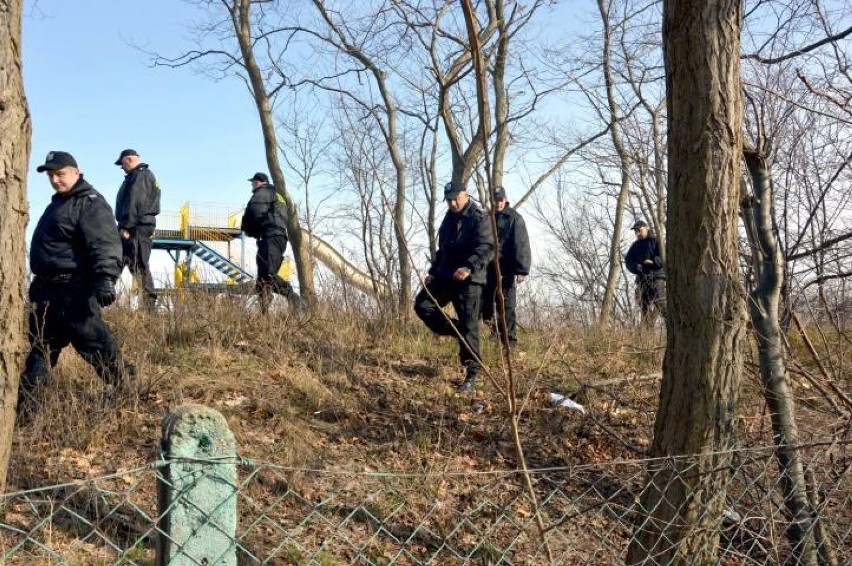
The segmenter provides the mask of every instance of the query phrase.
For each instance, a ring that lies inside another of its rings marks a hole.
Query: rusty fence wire
[[[537,501],[534,505],[520,472],[367,473],[350,471],[296,469],[240,459],[237,485],[232,486],[238,514],[236,536],[229,540],[237,555],[237,564],[343,565],[494,564],[624,564],[631,539],[650,522],[648,485],[663,498],[671,490],[648,481],[650,470],[671,472],[666,477],[712,475],[727,484],[724,499],[705,524],[719,525],[716,564],[785,564],[794,562],[785,484],[773,448],[751,448],[721,454],[724,465],[700,472],[701,458],[620,461],[532,470],[531,481]],[[167,463],[159,461],[131,471],[3,495],[0,528],[0,563],[8,565],[52,564],[155,565],[157,540],[162,534],[157,509],[157,480]],[[828,441],[798,448],[804,467],[811,514],[804,532],[817,546],[819,564],[852,564],[852,446]],[[653,501],[655,511],[667,503],[677,506],[684,502]],[[536,507],[546,529],[541,533],[536,518]],[[187,559],[180,564],[214,564]]]

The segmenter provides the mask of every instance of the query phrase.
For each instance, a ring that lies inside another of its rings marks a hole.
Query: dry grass
[[[325,307],[310,315],[293,315],[283,308],[268,318],[258,315],[246,297],[187,296],[171,311],[147,315],[119,306],[107,310],[107,319],[123,343],[124,353],[140,368],[140,388],[115,400],[106,398],[104,385],[71,349],[65,352],[43,394],[39,413],[16,430],[9,489],[15,490],[120,472],[155,460],[162,417],[183,403],[200,403],[221,411],[234,431],[240,455],[280,466],[357,472],[383,470],[436,473],[444,471],[514,469],[517,465],[504,402],[486,379],[475,395],[458,396],[452,388],[461,376],[454,339],[432,337],[416,320],[400,325],[355,311]],[[665,341],[660,331],[645,333],[632,329],[602,331],[567,327],[544,331],[526,330],[512,357],[515,375],[525,403],[520,425],[528,465],[533,468],[598,463],[641,456],[650,444]],[[740,416],[742,440],[769,441],[769,422],[753,370],[743,382]],[[804,403],[799,414],[804,436],[822,436],[836,421],[827,404],[797,379],[793,388]],[[424,504],[439,498],[450,503],[473,491],[473,482],[411,478],[410,487],[421,491]],[[497,380],[505,380],[497,343],[483,334],[483,358]],[[550,391],[570,392],[588,411],[586,415],[549,406]],[[287,481],[304,492],[323,492],[316,478],[293,474]],[[834,352],[832,369],[851,383],[845,356]]]
[[[222,412],[233,427],[241,454],[288,466],[368,465],[374,468],[405,469],[413,465],[452,467],[458,457],[469,466],[511,466],[514,460],[505,419],[505,404],[487,379],[474,396],[456,396],[452,387],[460,376],[454,339],[433,337],[415,320],[403,325],[328,306],[309,316],[295,316],[283,308],[267,319],[258,314],[247,298],[199,295],[186,296],[169,311],[149,316],[120,306],[107,310],[107,318],[122,342],[125,354],[140,370],[140,389],[117,400],[104,399],[105,387],[71,349],[65,351],[42,398],[40,412],[17,431],[11,478],[14,486],[29,487],[84,474],[78,465],[56,466],[56,454],[68,449],[93,462],[90,474],[154,459],[161,418],[180,403],[202,403]],[[513,352],[514,373],[527,402],[521,423],[532,466],[543,466],[637,455],[629,446],[640,450],[648,446],[658,386],[653,378],[633,380],[629,377],[659,374],[664,346],[660,331],[644,333],[631,329],[599,331],[566,327],[545,332],[524,332],[521,347]],[[588,417],[551,408],[546,399],[550,391],[572,392],[591,411]],[[503,380],[498,343],[483,335],[483,356],[496,379]],[[767,422],[758,403],[746,405],[742,418],[763,428]],[[819,415],[826,409],[798,379],[795,387]],[[744,381],[743,396],[760,399],[754,378]],[[833,354],[834,370],[843,376],[845,357]]]
[[[454,339],[432,337],[417,321],[401,325],[327,307],[309,316],[292,316],[284,308],[267,319],[255,312],[245,297],[186,296],[170,311],[149,316],[120,306],[108,309],[106,317],[122,343],[126,357],[136,363],[140,373],[139,390],[116,400],[105,399],[105,387],[71,348],[65,351],[42,397],[38,415],[17,429],[11,476],[13,487],[30,487],[81,475],[108,472],[120,467],[154,459],[161,418],[182,403],[202,403],[225,414],[236,435],[240,453],[282,465],[309,466],[367,465],[390,469],[406,468],[410,462],[451,467],[456,456],[469,464],[508,465],[514,460],[503,419],[504,404],[487,381],[474,396],[457,396],[452,388],[460,376]],[[599,334],[568,328],[553,333],[526,333],[512,358],[522,393],[530,395],[524,421],[537,466],[562,462],[566,455],[555,447],[564,441],[566,425],[586,427],[578,414],[563,414],[546,406],[546,394],[551,391],[577,391],[579,382],[599,381],[658,370],[662,351],[654,341],[637,341],[632,332]],[[483,338],[484,358],[498,380],[502,379],[497,342]],[[56,456],[71,450],[79,461],[92,461],[88,469]],[[622,454],[616,442],[606,448],[610,456]],[[591,400],[597,394],[588,390],[584,398]]]

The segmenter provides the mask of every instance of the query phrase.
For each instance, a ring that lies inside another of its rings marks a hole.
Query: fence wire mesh
[[[687,529],[713,526],[715,564],[794,564],[785,482],[772,448],[731,451],[713,459],[724,464],[705,471],[701,467],[706,458],[623,461],[530,471],[534,501],[520,471],[439,473],[374,473],[286,468],[267,463],[238,460],[239,481],[232,487],[238,510],[237,531],[228,543],[237,551],[237,564],[334,565],[338,564],[403,565],[432,564],[624,564],[629,544],[653,521],[659,521],[659,509],[689,505],[697,496],[666,502],[672,483],[693,485],[696,478],[713,479],[725,484],[715,509],[697,507],[688,524],[663,525],[682,536],[702,535]],[[157,481],[167,463],[162,461],[121,473],[3,495],[0,540],[0,564],[55,564],[154,565],[157,539],[162,533],[157,510]],[[819,443],[798,448],[806,472],[811,513],[804,531],[818,551],[818,564],[852,564],[852,455],[847,444]],[[645,563],[653,564],[668,551],[664,535]],[[667,476],[666,486],[647,480]],[[536,513],[545,527],[540,532]],[[203,564],[190,559],[181,564]]]

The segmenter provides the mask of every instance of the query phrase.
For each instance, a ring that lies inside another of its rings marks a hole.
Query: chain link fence
[[[230,542],[240,565],[267,564],[319,565],[518,564],[623,564],[633,535],[648,518],[641,505],[651,464],[656,469],[669,466],[683,474],[693,473],[689,459],[623,461],[532,470],[529,477],[537,500],[533,501],[523,475],[519,471],[439,473],[374,473],[286,468],[267,463],[238,460],[239,480],[233,491],[238,511],[237,535]],[[3,516],[0,525],[0,563],[8,565],[54,564],[155,565],[157,538],[164,535],[157,511],[157,481],[167,463],[163,461],[113,475],[7,494],[2,498]],[[788,519],[778,464],[772,448],[731,451],[726,465],[708,473],[724,475],[729,486],[721,514],[717,564],[785,564],[791,562]],[[849,444],[826,442],[799,448],[809,478],[808,493],[813,512],[808,534],[818,542],[820,564],[852,564],[852,457]],[[216,564],[189,560],[180,564]]]

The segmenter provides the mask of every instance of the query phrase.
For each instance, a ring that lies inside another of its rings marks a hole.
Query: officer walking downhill
[[[528,234],[524,219],[516,210],[509,205],[505,189],[499,186],[494,189],[495,211],[495,218],[500,246],[498,252],[499,264],[501,275],[501,286],[504,297],[505,314],[507,330],[507,339],[510,344],[517,344],[516,289],[516,284],[524,282],[529,273],[531,264],[531,252]],[[496,311],[497,275],[493,261],[489,266],[482,307],[482,319],[491,326]]]
[[[149,312],[154,310],[157,297],[150,268],[150,259],[152,248],[152,237],[156,227],[156,217],[160,212],[160,189],[156,178],[147,164],[142,162],[138,153],[133,149],[124,149],[115,163],[127,174],[117,194],[115,214],[121,238],[123,262],[129,269],[141,292],[141,307]]]
[[[257,239],[257,278],[256,289],[259,296],[261,312],[267,314],[272,301],[272,292],[285,296],[293,306],[301,307],[301,299],[288,281],[281,278],[278,274],[288,242],[283,199],[277,192],[265,173],[259,172],[249,179],[252,187],[252,195],[246,207],[242,220],[242,230],[249,236]]]
[[[448,210],[439,228],[437,253],[425,279],[425,286],[415,298],[415,312],[431,331],[439,335],[457,336],[459,345],[459,358],[465,369],[465,377],[456,389],[459,393],[473,390],[477,376],[481,369],[480,358],[479,321],[482,292],[486,279],[486,269],[493,256],[493,245],[488,219],[478,205],[474,203],[461,185],[451,182],[444,187],[444,195]],[[452,302],[457,318],[450,319],[442,308]]]
[[[37,167],[38,173],[45,172],[55,193],[35,228],[30,249],[30,267],[34,277],[29,290],[29,298],[33,304],[29,319],[29,337],[31,347],[19,387],[19,406],[28,407],[35,391],[45,380],[50,369],[57,363],[61,350],[70,343],[106,383],[117,386],[134,379],[135,368],[123,360],[117,344],[102,318],[101,308],[116,301],[115,282],[121,272],[121,244],[109,204],[83,177],[73,156],[66,152],[54,151],[47,154],[44,164]]]
[[[642,323],[646,326],[653,324],[656,312],[660,312],[661,316],[665,316],[666,301],[665,290],[665,273],[659,243],[646,222],[638,219],[633,226],[636,240],[629,249],[624,259],[625,265],[628,271],[636,276],[637,294],[642,314]]]

